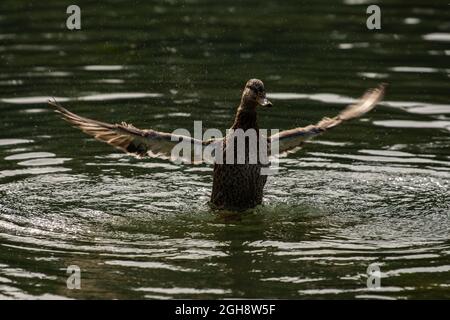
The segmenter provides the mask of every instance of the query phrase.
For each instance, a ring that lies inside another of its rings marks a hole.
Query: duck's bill
[[[270,107],[274,106],[272,104],[267,98],[263,97],[258,97],[257,100],[258,104],[264,107]]]

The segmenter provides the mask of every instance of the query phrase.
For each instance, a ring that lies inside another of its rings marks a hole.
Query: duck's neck
[[[256,107],[254,106],[246,106],[241,103],[241,104],[238,108],[236,115],[235,120],[233,124],[232,129],[243,129],[241,130],[253,129],[258,130],[257,118]]]

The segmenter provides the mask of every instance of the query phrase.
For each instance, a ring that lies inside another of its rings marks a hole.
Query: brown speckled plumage
[[[262,203],[263,195],[263,190],[267,179],[267,175],[261,175],[262,164],[249,164],[249,139],[246,139],[245,148],[245,164],[214,164],[213,187],[211,195],[211,202],[216,208],[239,209],[243,209],[252,208]],[[265,103],[258,103],[258,94],[261,99],[265,99],[265,90],[262,81],[255,79],[251,79],[246,84],[238,110],[233,124],[231,128],[235,130],[239,129],[246,130],[253,129],[259,134],[259,128],[257,122],[257,113],[256,109],[258,105],[272,106],[270,102],[266,100]],[[224,160],[226,156],[226,148],[224,148]],[[235,147],[235,156],[237,152]]]
[[[214,162],[217,158],[205,158],[199,160],[192,155],[175,157],[171,151],[180,142],[199,148],[214,147],[225,155],[230,136],[220,139],[214,139],[202,141],[194,138],[161,132],[149,129],[143,130],[126,123],[112,124],[101,122],[76,115],[55,102],[50,101],[49,104],[67,121],[98,140],[105,142],[129,154],[140,158],[146,156],[191,163]],[[249,164],[249,144],[245,143],[245,164],[214,164],[213,179],[213,186],[211,196],[211,202],[215,207],[236,210],[251,208],[262,203],[264,186],[268,177],[260,173],[264,165],[260,162]],[[359,117],[374,108],[384,95],[385,86],[381,84],[378,88],[370,90],[356,103],[347,107],[338,116],[331,118],[324,118],[314,125],[282,131],[267,138],[268,143],[279,143],[279,154],[271,156],[282,156],[296,151],[308,140],[323,133],[345,121]],[[257,110],[258,106],[271,107],[271,103],[267,100],[263,82],[257,79],[251,79],[246,83],[233,125],[231,129],[241,129],[245,132],[250,129],[259,130],[257,119]]]

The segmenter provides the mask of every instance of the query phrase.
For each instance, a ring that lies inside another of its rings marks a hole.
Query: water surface
[[[448,6],[444,1],[420,2],[382,1],[382,30],[366,30],[366,1],[284,1],[282,5],[274,2],[192,1],[77,2],[82,11],[82,31],[65,30],[65,5],[59,1],[4,1],[0,3],[0,298],[296,298],[415,299],[419,298],[450,298],[450,118],[449,83],[450,28]],[[80,114],[109,122],[128,121],[136,126],[170,132],[177,128],[193,129],[193,120],[203,120],[203,127],[225,129],[230,127],[243,83],[254,76],[263,79],[275,108],[259,112],[260,127],[284,129],[311,124],[326,115],[331,116],[380,81],[391,83],[385,101],[370,115],[332,131],[281,162],[281,171],[268,179],[264,206],[237,216],[225,213],[218,215],[207,206],[212,180],[210,166],[180,166],[156,159],[134,160],[68,126],[46,107],[45,101],[51,96]],[[78,264],[82,273],[82,290],[66,289],[66,267]],[[367,289],[367,268],[371,263],[381,266],[381,289]]]

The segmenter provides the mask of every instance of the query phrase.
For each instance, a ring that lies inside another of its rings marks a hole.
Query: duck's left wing
[[[48,102],[62,117],[62,118],[89,135],[100,141],[104,142],[126,153],[139,158],[146,157],[157,158],[179,162],[194,164],[205,162],[212,163],[216,145],[220,144],[221,140],[212,139],[205,141],[198,140],[188,136],[162,132],[149,129],[139,129],[130,124],[123,122],[119,124],[112,124],[98,121],[80,116],[66,109],[55,101]],[[211,152],[207,152],[203,153],[204,149],[209,146]]]
[[[321,121],[314,125],[310,125],[303,127],[282,131],[269,137],[271,143],[278,143],[279,151],[279,155],[283,155],[295,152],[300,149],[305,142],[348,120],[360,117],[374,108],[384,95],[386,84],[382,84],[377,88],[368,90],[358,102],[348,106],[340,113],[336,116],[332,118],[325,117]],[[274,153],[272,156],[276,156]]]

